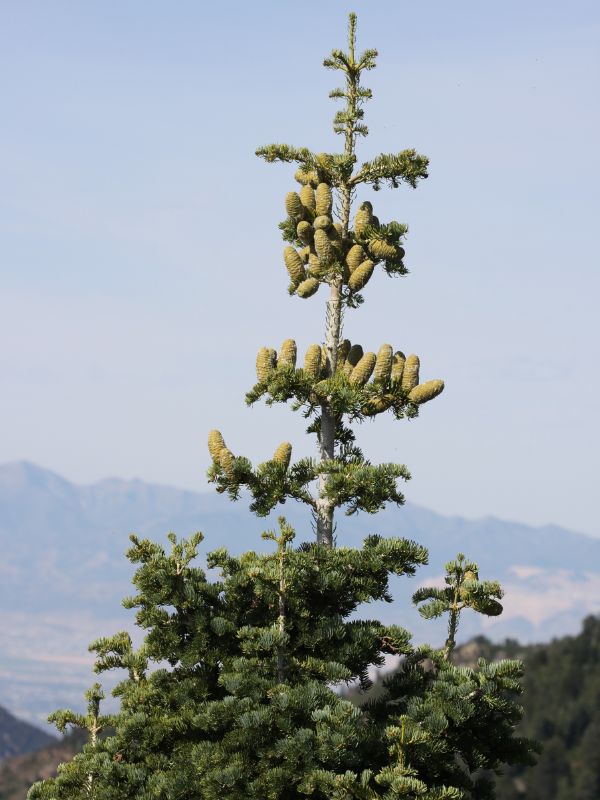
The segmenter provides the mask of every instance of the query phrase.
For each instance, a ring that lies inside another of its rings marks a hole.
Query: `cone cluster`
[[[330,282],[335,276],[342,275],[344,283],[352,293],[362,290],[371,278],[378,263],[386,262],[386,267],[403,268],[404,250],[397,241],[382,229],[369,201],[360,205],[354,220],[354,228],[345,235],[341,225],[333,220],[333,198],[331,185],[319,179],[317,172],[300,167],[294,176],[301,185],[300,191],[290,191],[285,198],[285,207],[288,217],[285,226],[286,230],[295,231],[295,246],[289,245],[284,250],[284,261],[290,280],[290,292],[304,298],[310,297],[317,292],[322,282]]]
[[[417,355],[412,354],[407,357],[400,351],[394,351],[390,344],[383,344],[377,353],[364,351],[362,346],[345,339],[338,346],[336,370],[347,378],[349,384],[357,388],[366,386],[369,382],[381,391],[380,397],[371,397],[364,410],[365,415],[373,415],[385,410],[398,400],[399,396],[416,405],[421,405],[439,395],[444,390],[444,382],[438,379],[419,383],[420,361]],[[256,361],[257,380],[264,383],[277,368],[296,368],[297,356],[297,344],[292,338],[283,342],[278,353],[272,348],[263,347],[259,350]],[[328,371],[327,355],[324,346],[313,344],[307,348],[302,365],[303,374],[316,382],[332,376]]]

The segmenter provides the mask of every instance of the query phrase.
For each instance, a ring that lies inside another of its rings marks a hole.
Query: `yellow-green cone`
[[[304,210],[299,194],[293,191],[286,194],[285,201],[285,205],[286,211],[291,218],[299,219],[303,216]]]
[[[326,231],[332,226],[332,221],[330,217],[326,215],[322,215],[316,217],[313,223],[314,230],[321,229]]]
[[[371,203],[367,201],[361,204],[356,214],[354,222],[354,231],[356,236],[360,237],[364,233],[366,229],[372,222],[373,216]]]
[[[437,379],[439,380],[432,380],[418,385],[409,392],[408,399],[412,402],[420,405],[434,398],[442,392],[444,388],[444,381]]]
[[[395,247],[382,239],[371,239],[368,244],[369,252],[377,259],[383,260],[396,258],[397,252]]]
[[[393,358],[391,374],[391,383],[395,386],[401,385],[406,358],[404,354],[400,351],[398,351],[394,354]]]
[[[321,262],[324,264],[330,263],[333,257],[333,249],[329,238],[324,230],[320,229],[315,230],[314,239],[314,244],[316,252]]]
[[[321,348],[321,370],[320,375],[326,377],[330,377],[330,371],[328,366],[327,353],[326,349],[323,345]]]
[[[226,476],[231,479],[234,477],[234,457],[231,451],[226,447],[222,447],[219,453],[217,461],[223,470]]]
[[[324,215],[331,215],[332,207],[332,194],[330,186],[325,183],[319,183],[316,190],[316,212],[317,216]]]
[[[313,239],[314,234],[312,225],[308,221],[303,220],[298,223],[297,228],[297,235],[300,240],[306,245],[310,245]]]
[[[275,452],[272,460],[280,464],[284,465],[287,470],[290,462],[292,450],[292,445],[287,442],[282,442],[278,447]]]
[[[217,461],[221,449],[225,447],[225,443],[222,434],[217,430],[210,430],[208,437],[208,450],[213,461]]]
[[[336,365],[337,369],[342,369],[348,357],[349,351],[350,353],[351,343],[349,339],[345,339],[338,345],[337,356],[337,363]]]
[[[376,354],[369,352],[364,354],[350,375],[350,383],[357,386],[364,386],[370,378],[376,363]]]
[[[417,385],[419,381],[419,369],[420,365],[419,356],[412,354],[407,357],[404,367],[404,370],[402,380],[402,390],[407,394],[413,390]]]
[[[313,277],[309,277],[297,286],[297,295],[304,299],[309,298],[317,292],[320,285],[319,280]]]
[[[319,377],[321,368],[321,346],[317,344],[312,344],[307,350],[304,361],[304,371],[306,375],[312,378],[316,378]]]
[[[256,374],[259,382],[266,380],[275,367],[275,363],[276,363],[274,355],[275,351],[266,347],[262,347],[258,352],[256,360]]]
[[[338,222],[334,222],[333,224],[333,228],[337,236],[340,240],[343,238],[343,226]]]
[[[374,416],[385,411],[390,408],[394,400],[393,395],[387,394],[380,398],[372,398],[367,405],[362,409],[362,413],[366,416]]]
[[[287,246],[284,250],[284,259],[286,267],[292,283],[296,286],[304,280],[306,276],[301,257],[293,246]]]
[[[301,167],[296,171],[294,176],[297,182],[303,185],[309,184],[317,187],[318,181],[318,176],[316,171],[312,170],[307,170]]]
[[[316,208],[315,194],[313,188],[309,185],[304,185],[300,191],[299,195],[301,202],[305,209],[309,211],[311,216],[314,216]]]
[[[346,263],[351,274],[355,271],[366,258],[365,252],[362,246],[358,244],[356,244],[351,247],[346,256]]]
[[[284,341],[280,349],[277,361],[278,365],[288,365],[295,368],[297,356],[297,348],[295,340],[290,338]]]
[[[359,267],[355,269],[348,279],[348,285],[351,290],[355,292],[361,290],[368,282],[374,271],[374,262],[371,260],[365,260]]]
[[[393,350],[390,344],[384,344],[379,349],[374,370],[374,381],[385,384],[389,380],[391,373]]]
[[[308,266],[307,271],[310,276],[314,277],[319,278],[323,276],[327,269],[326,265],[322,264],[319,258],[315,253],[311,253],[309,256]]]

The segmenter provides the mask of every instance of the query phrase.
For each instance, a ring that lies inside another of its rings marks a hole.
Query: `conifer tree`
[[[333,129],[345,139],[343,153],[318,153],[285,145],[270,145],[257,150],[268,162],[294,162],[300,190],[285,196],[286,218],[281,224],[291,294],[306,300],[324,287],[327,292],[325,341],[311,346],[298,368],[296,343],[288,338],[278,350],[262,347],[257,358],[257,380],[246,401],[286,402],[303,411],[318,442],[318,458],[291,462],[291,445],[284,441],[269,460],[254,468],[248,459],[233,454],[218,430],[209,434],[210,480],[235,500],[247,489],[253,511],[262,516],[290,498],[307,504],[316,519],[316,542],[294,545],[295,533],[281,516],[278,530],[263,534],[273,552],[232,557],[223,547],[208,555],[207,567],[221,574],[216,581],[194,563],[202,534],[181,541],[169,533],[170,548],[133,536],[128,558],[139,567],[133,579],[137,594],[125,601],[146,636],[137,650],[126,632],[93,642],[97,672],[120,668],[127,674],[113,692],[121,700],[120,711],[110,719],[110,735],[94,740],[53,779],[34,785],[29,800],[158,798],[162,800],[288,800],[305,797],[317,800],[483,799],[495,796],[489,773],[507,763],[528,763],[533,744],[513,735],[521,711],[512,696],[519,691],[520,663],[479,664],[477,669],[456,668],[451,661],[460,614],[467,610],[488,615],[500,613],[501,588],[494,582],[479,580],[477,566],[460,555],[447,565],[446,588],[421,589],[413,597],[426,619],[448,613],[448,639],[441,649],[413,646],[404,628],[354,617],[364,602],[391,601],[390,575],[412,575],[427,559],[427,550],[410,540],[369,536],[360,549],[335,546],[334,511],[375,513],[389,502],[404,502],[396,482],[409,477],[406,467],[393,464],[372,465],[357,447],[351,423],[389,411],[399,418],[416,416],[420,406],[443,391],[441,380],[419,383],[419,359],[383,344],[375,354],[341,337],[342,311],[362,304],[363,290],[375,271],[403,275],[405,224],[379,222],[368,200],[359,205],[351,227],[352,200],[360,188],[416,184],[427,175],[427,159],[412,150],[377,157],[357,167],[356,138],[367,134],[362,109],[371,92],[361,84],[362,73],[375,67],[376,51],[355,52],[356,16],[350,15],[349,51],[334,50],[324,66],[343,72],[344,86],[331,94],[346,104],[335,116]],[[369,672],[391,655],[401,658],[401,668],[385,681],[385,692],[371,701]],[[85,721],[62,711],[55,717],[61,730],[69,723],[99,726],[99,686],[89,696],[94,705]],[[350,703],[338,689],[355,681],[363,693],[361,704]]]

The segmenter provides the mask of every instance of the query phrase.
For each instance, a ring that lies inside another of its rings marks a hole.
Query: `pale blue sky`
[[[360,428],[360,442],[373,460],[403,460],[414,473],[406,497],[441,512],[472,516],[490,514],[536,523],[553,522],[598,535],[596,503],[600,443],[596,415],[600,389],[598,331],[599,110],[600,8],[597,2],[387,2],[177,2],[37,2],[6,0],[0,4],[0,371],[0,460],[29,459],[82,483],[115,474],[205,490],[206,430],[219,426],[233,451],[263,461],[284,438],[295,442],[297,454],[309,452],[300,418],[283,409],[245,408],[242,395],[253,382],[255,351],[293,335],[303,347],[323,337],[324,292],[308,301],[288,297],[277,222],[283,215],[283,196],[294,187],[291,168],[264,164],[252,155],[257,145],[280,140],[321,150],[342,146],[330,131],[334,104],[326,98],[338,77],[319,66],[331,47],[344,45],[347,11],[359,13],[359,45],[379,48],[379,68],[368,76],[375,95],[366,112],[372,134],[359,150],[362,157],[414,146],[431,157],[430,178],[416,191],[381,192],[373,198],[378,216],[410,223],[406,259],[412,274],[403,280],[372,279],[363,308],[347,315],[345,334],[372,350],[384,342],[421,356],[423,378],[445,377],[447,390],[412,422],[378,421]]]

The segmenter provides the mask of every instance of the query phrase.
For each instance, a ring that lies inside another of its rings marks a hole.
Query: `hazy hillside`
[[[45,745],[55,741],[49,734],[15,717],[4,708],[0,707],[0,762],[8,758],[36,750]]]
[[[120,607],[121,598],[130,592],[131,569],[123,555],[131,532],[163,539],[170,529],[183,536],[199,529],[205,533],[204,552],[224,544],[235,552],[266,547],[258,534],[275,522],[252,517],[243,502],[233,504],[212,492],[201,494],[136,481],[106,480],[91,486],[77,486],[44,469],[24,462],[0,466],[0,606],[3,612],[0,618],[0,702],[23,718],[41,722],[55,706],[80,705],[82,692],[92,680],[86,646],[93,638],[130,626],[132,616]],[[390,508],[375,517],[341,518],[337,532],[339,544],[357,545],[367,533],[406,536],[428,546],[431,563],[414,578],[398,580],[393,587],[397,603],[369,608],[369,613],[406,626],[419,639],[442,640],[442,628],[425,622],[409,606],[408,599],[418,584],[441,575],[443,563],[461,550],[479,562],[482,575],[500,579],[506,590],[505,615],[487,622],[465,615],[462,640],[484,632],[495,640],[509,635],[525,641],[541,641],[578,630],[582,617],[600,609],[600,540],[551,526],[536,528],[490,518],[476,521],[445,517],[409,504],[401,509]],[[312,539],[309,517],[301,506],[287,504],[282,510],[296,527],[299,541]]]

